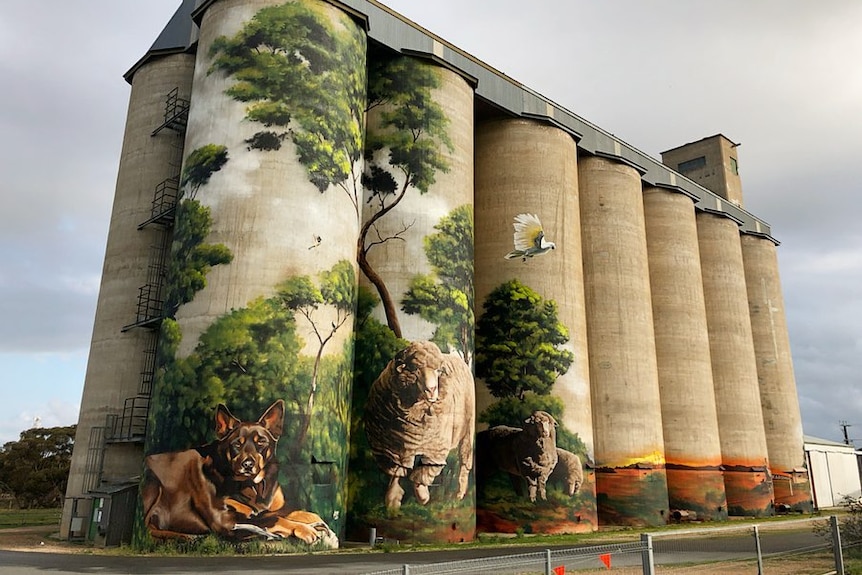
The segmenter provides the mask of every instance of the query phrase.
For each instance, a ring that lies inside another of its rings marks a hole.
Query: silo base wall
[[[596,471],[597,498],[599,522],[602,526],[612,525],[629,526],[656,526],[666,524],[668,515],[667,480],[665,469],[603,468]]]
[[[789,475],[785,474],[773,476],[773,482],[776,512],[784,512],[811,513],[814,509],[813,499],[810,481],[807,474],[796,474]]]
[[[670,468],[666,470],[668,489],[669,506],[672,512],[671,517],[673,517],[673,511],[685,511],[689,520],[695,519],[699,520],[716,521],[726,520],[728,515],[723,473],[717,469],[698,469],[694,468],[674,469]]]
[[[567,486],[552,481],[547,484],[547,499],[530,502],[523,479],[499,473],[489,479],[482,493],[477,496],[477,533],[504,533],[557,534],[591,532],[597,530],[598,522],[595,505],[595,471],[585,468],[583,475],[583,483],[574,494],[570,495]]]
[[[409,501],[410,496],[405,495],[403,506],[400,511],[389,514],[384,510],[378,515],[368,513],[358,517],[352,515],[348,524],[347,540],[368,542],[372,528],[376,530],[376,536],[384,541],[394,540],[419,544],[462,543],[474,540],[476,535],[475,516],[472,507],[460,505],[458,501],[435,501],[432,490],[432,501],[424,506]],[[424,521],[416,520],[423,513],[428,514],[428,519]]]
[[[771,477],[766,471],[738,471],[724,470],[724,480],[728,506],[728,515],[733,516],[746,516],[761,517],[774,515],[773,494],[773,485]]]

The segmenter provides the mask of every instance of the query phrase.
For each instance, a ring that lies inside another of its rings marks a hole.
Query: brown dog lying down
[[[216,440],[199,448],[151,455],[145,458],[145,473],[141,493],[146,527],[153,537],[190,539],[209,533],[236,540],[259,536],[271,539],[295,537],[309,544],[323,542],[327,547],[338,548],[338,537],[317,514],[306,511],[287,511],[284,496],[277,479],[276,445],[283,429],[284,401],[278,400],[267,409],[257,422],[243,422],[232,415],[224,405],[219,405],[216,414]]]

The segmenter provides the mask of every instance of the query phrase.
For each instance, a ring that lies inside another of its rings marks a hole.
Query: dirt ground
[[[835,569],[830,556],[822,555],[815,556],[789,557],[764,560],[764,574],[769,575],[822,575]],[[666,566],[656,566],[656,575],[684,573],[688,575],[727,575],[731,573],[735,575],[754,575],[758,573],[756,561],[748,561],[744,562],[725,562],[706,565]]]
[[[0,549],[14,551],[30,551],[64,553],[75,553],[91,550],[87,547],[58,540],[58,528],[52,524],[42,526],[34,526],[0,529]]]

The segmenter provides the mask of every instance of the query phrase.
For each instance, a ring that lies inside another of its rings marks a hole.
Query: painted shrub
[[[234,543],[251,539],[282,540],[287,547],[336,546],[344,531],[349,397],[353,378],[353,325],[357,301],[356,238],[359,232],[359,207],[366,100],[366,39],[363,31],[346,15],[325,2],[306,0],[285,3],[225,1],[213,4],[202,17],[183,172],[183,195],[177,213],[147,440],[143,516],[137,539],[214,535]],[[220,513],[207,517],[211,504],[195,481],[173,486],[169,477],[189,461],[200,484],[213,486]],[[196,516],[183,522],[168,501],[192,497]]]

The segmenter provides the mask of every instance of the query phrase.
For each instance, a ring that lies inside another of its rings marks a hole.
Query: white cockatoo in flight
[[[546,240],[541,222],[537,216],[533,214],[524,213],[515,216],[513,225],[514,229],[514,250],[508,253],[504,258],[509,259],[522,258],[525,263],[529,258],[545,253],[556,248],[555,243]]]

